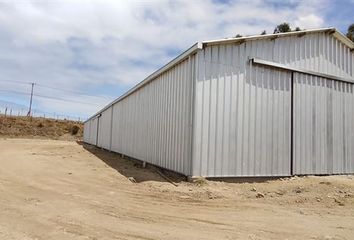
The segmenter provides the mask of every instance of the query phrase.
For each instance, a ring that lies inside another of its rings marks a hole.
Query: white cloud
[[[90,115],[106,104],[111,99],[121,94],[121,89],[135,84],[172,58],[176,52],[180,52],[199,40],[218,38],[231,37],[237,34],[258,34],[264,29],[271,33],[276,25],[285,21],[292,23],[302,28],[319,27],[325,22],[320,15],[325,2],[311,1],[289,2],[280,8],[277,3],[261,1],[232,1],[225,3],[197,0],[140,2],[136,1],[88,1],[84,0],[70,1],[42,1],[38,1],[0,3],[0,73],[0,79],[13,79],[60,87],[105,96],[99,100],[83,96],[74,96],[70,93],[61,93],[61,98],[78,99],[89,102],[91,99],[96,104],[84,106],[80,104],[39,100],[37,108],[42,108],[47,111],[73,113],[80,115]],[[38,90],[48,94],[48,90]],[[108,88],[117,89],[116,93]],[[0,82],[0,88],[5,87]]]
[[[300,16],[296,22],[295,20],[295,25],[300,26],[301,26],[304,28],[317,28],[323,26],[324,21],[325,20],[320,17],[313,14],[311,14],[304,16]]]

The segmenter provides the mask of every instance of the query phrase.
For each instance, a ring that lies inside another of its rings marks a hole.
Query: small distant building
[[[91,144],[189,176],[221,177],[270,176],[285,176],[315,174],[339,174],[354,173],[354,43],[333,28],[321,29],[208,41],[197,43],[104,108],[85,122],[84,129],[84,141]]]

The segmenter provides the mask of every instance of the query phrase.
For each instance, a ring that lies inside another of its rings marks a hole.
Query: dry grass
[[[7,137],[18,138],[16,137],[37,138],[49,139],[72,140],[78,140],[82,138],[83,132],[83,124],[79,122],[70,121],[66,120],[60,120],[39,118],[19,117],[8,117],[0,116],[0,136]]]

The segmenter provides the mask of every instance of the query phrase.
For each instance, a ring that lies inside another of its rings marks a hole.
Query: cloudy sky
[[[223,0],[219,1],[203,0],[166,1],[60,0],[34,1],[18,0],[0,1],[0,111],[6,106],[17,110],[25,109],[29,103],[30,82],[35,82],[34,110],[38,113],[53,113],[84,118],[89,116],[120,95],[197,41],[210,39],[231,37],[239,33],[243,35],[253,35],[265,30],[270,33],[276,25],[284,21],[301,28],[335,27],[344,33],[350,23],[354,23],[354,0],[302,1],[254,1],[250,0],[238,1]]]

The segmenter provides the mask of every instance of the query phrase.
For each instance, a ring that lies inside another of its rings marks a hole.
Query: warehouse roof
[[[313,29],[283,33],[270,34],[249,36],[233,38],[229,38],[214,40],[209,40],[196,43],[184,52],[162,67],[150,75],[118,98],[113,101],[106,106],[87,120],[86,122],[93,118],[100,115],[104,111],[110,107],[114,104],[120,101],[153,80],[164,72],[168,70],[174,66],[187,58],[192,54],[196,52],[198,49],[202,49],[207,46],[213,45],[233,43],[242,43],[248,41],[260,40],[265,39],[274,39],[282,37],[294,36],[302,36],[307,34],[316,33],[327,33],[331,34],[349,48],[353,51],[354,49],[354,43],[344,35],[340,32],[333,28],[321,28],[319,29]]]
[[[279,37],[286,37],[294,35],[300,36],[308,34],[315,33],[323,32],[332,34],[336,38],[344,44],[351,49],[354,49],[354,43],[344,35],[340,32],[338,31],[334,28],[321,28],[319,29],[311,29],[307,30],[297,31],[282,33],[271,34],[259,35],[240,37],[236,38],[232,38],[220,39],[216,40],[202,41],[203,45],[211,45],[220,44],[242,42],[254,40],[269,39],[275,39]]]

